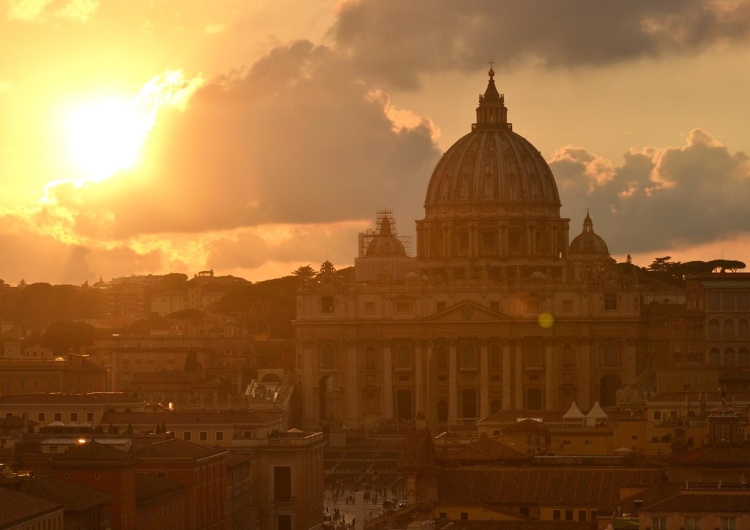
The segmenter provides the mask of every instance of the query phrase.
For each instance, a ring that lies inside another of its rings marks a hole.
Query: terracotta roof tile
[[[188,489],[181,483],[159,476],[138,473],[136,476],[136,505],[143,506],[161,498],[168,497],[185,492]]]
[[[711,465],[734,466],[745,466],[750,464],[750,444],[732,445],[714,445],[708,444],[682,454],[676,455],[669,458],[670,465]]]
[[[51,475],[27,480],[23,480],[20,484],[21,491],[27,494],[64,504],[66,511],[82,511],[91,509],[97,506],[109,503],[114,498],[110,494],[67,481]]]
[[[0,396],[0,404],[100,404],[101,402],[97,397],[90,394],[58,393],[51,393],[9,394],[11,395]]]
[[[252,425],[262,425],[277,422],[280,416],[264,410],[257,409],[246,411],[170,411],[148,412],[114,412],[108,411],[103,414],[101,424],[145,424],[152,425],[164,423],[168,426],[186,424],[229,424]]]
[[[435,465],[435,447],[429,429],[411,429],[406,434],[398,464],[398,469],[411,468],[421,468],[430,467]]]
[[[22,521],[29,518],[42,516],[46,514],[63,510],[63,505],[59,503],[36,497],[26,494],[3,488],[0,492],[0,528],[15,527],[14,523]]]
[[[436,524],[436,530],[594,530],[597,528],[596,521],[583,522],[573,521],[566,521],[510,520],[478,521],[480,520],[471,521],[451,520],[449,528],[446,523],[449,521],[441,521]]]
[[[140,446],[132,452],[137,456],[145,458],[151,457],[168,458],[181,458],[198,459],[227,452],[222,449],[216,449],[176,438],[172,438],[167,440],[159,441],[151,444]]]
[[[536,504],[552,506],[567,505],[605,505],[617,500],[622,486],[636,484],[653,485],[663,480],[663,471],[656,469],[618,468],[593,469],[589,468],[559,468],[549,467],[527,468],[502,468],[476,467],[463,469],[441,470],[438,475],[438,497],[441,503],[505,505],[510,504]]]
[[[115,448],[110,445],[98,443],[95,440],[87,443],[76,445],[69,448],[63,453],[57,455],[53,458],[52,463],[59,462],[110,462],[132,460],[135,464],[135,458],[129,453]]]

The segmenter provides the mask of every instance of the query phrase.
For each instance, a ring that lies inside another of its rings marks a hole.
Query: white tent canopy
[[[594,405],[591,409],[586,416],[586,418],[601,419],[607,419],[608,417],[601,407],[597,400]]]
[[[571,405],[567,412],[563,415],[563,419],[584,419],[585,416],[574,401]]]

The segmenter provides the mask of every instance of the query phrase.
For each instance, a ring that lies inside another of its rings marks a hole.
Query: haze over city
[[[191,273],[207,268],[257,281],[289,274],[298,267],[330,260],[337,268],[353,264],[358,233],[373,227],[376,209],[392,209],[400,235],[412,235],[415,220],[423,217],[424,190],[440,154],[471,129],[478,94],[486,87],[490,60],[514,130],[531,141],[548,161],[560,190],[563,216],[571,219],[571,233],[577,234],[588,209],[614,258],[646,266],[657,256],[670,255],[676,260],[728,258],[749,262],[750,250],[750,115],[745,97],[750,80],[750,1],[682,0],[611,3],[588,0],[516,2],[383,1],[379,0],[298,2],[174,1],[6,0],[0,4],[0,178],[4,186],[0,202],[0,278],[7,282],[81,283],[131,274]]]

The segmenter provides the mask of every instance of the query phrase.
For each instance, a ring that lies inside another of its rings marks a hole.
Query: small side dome
[[[587,212],[583,225],[583,230],[581,234],[574,238],[570,244],[569,253],[570,258],[576,255],[598,255],[609,256],[609,252],[608,247],[604,239],[594,233],[593,226],[593,222]]]
[[[378,234],[374,236],[367,246],[365,257],[406,257],[406,251],[403,244],[393,232],[391,227],[391,223],[387,216],[384,216],[381,221]]]

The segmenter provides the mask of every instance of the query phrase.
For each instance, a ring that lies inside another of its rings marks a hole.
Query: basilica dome
[[[389,257],[393,256],[400,257],[407,257],[405,248],[403,244],[393,232],[391,227],[391,223],[388,217],[384,216],[380,222],[379,232],[371,239],[366,249],[366,257]]]
[[[490,68],[488,85],[476,109],[476,120],[469,133],[459,139],[445,152],[432,173],[425,198],[425,218],[417,221],[417,256],[423,269],[455,268],[481,262],[487,268],[543,262],[550,264],[565,257],[568,247],[568,220],[560,217],[561,205],[557,186],[551,170],[541,154],[528,140],[513,131],[512,124],[508,122],[504,99],[495,86],[494,71]]]
[[[504,104],[504,95],[499,94],[494,81],[494,70],[489,70],[490,79],[485,94],[480,96],[476,122],[472,127],[472,131],[458,140],[444,154],[434,170],[429,183],[425,200],[426,216],[430,217],[451,208],[451,217],[458,212],[468,213],[475,208],[484,209],[488,206],[515,211],[520,207],[533,207],[535,211],[544,215],[559,209],[560,201],[555,179],[548,165],[538,150],[527,140],[513,131],[511,124],[507,122],[507,109]]]
[[[569,253],[570,257],[579,256],[590,256],[594,255],[609,256],[608,246],[602,237],[594,233],[593,226],[593,222],[587,212],[583,225],[583,229],[582,233],[575,237],[570,244]]]

